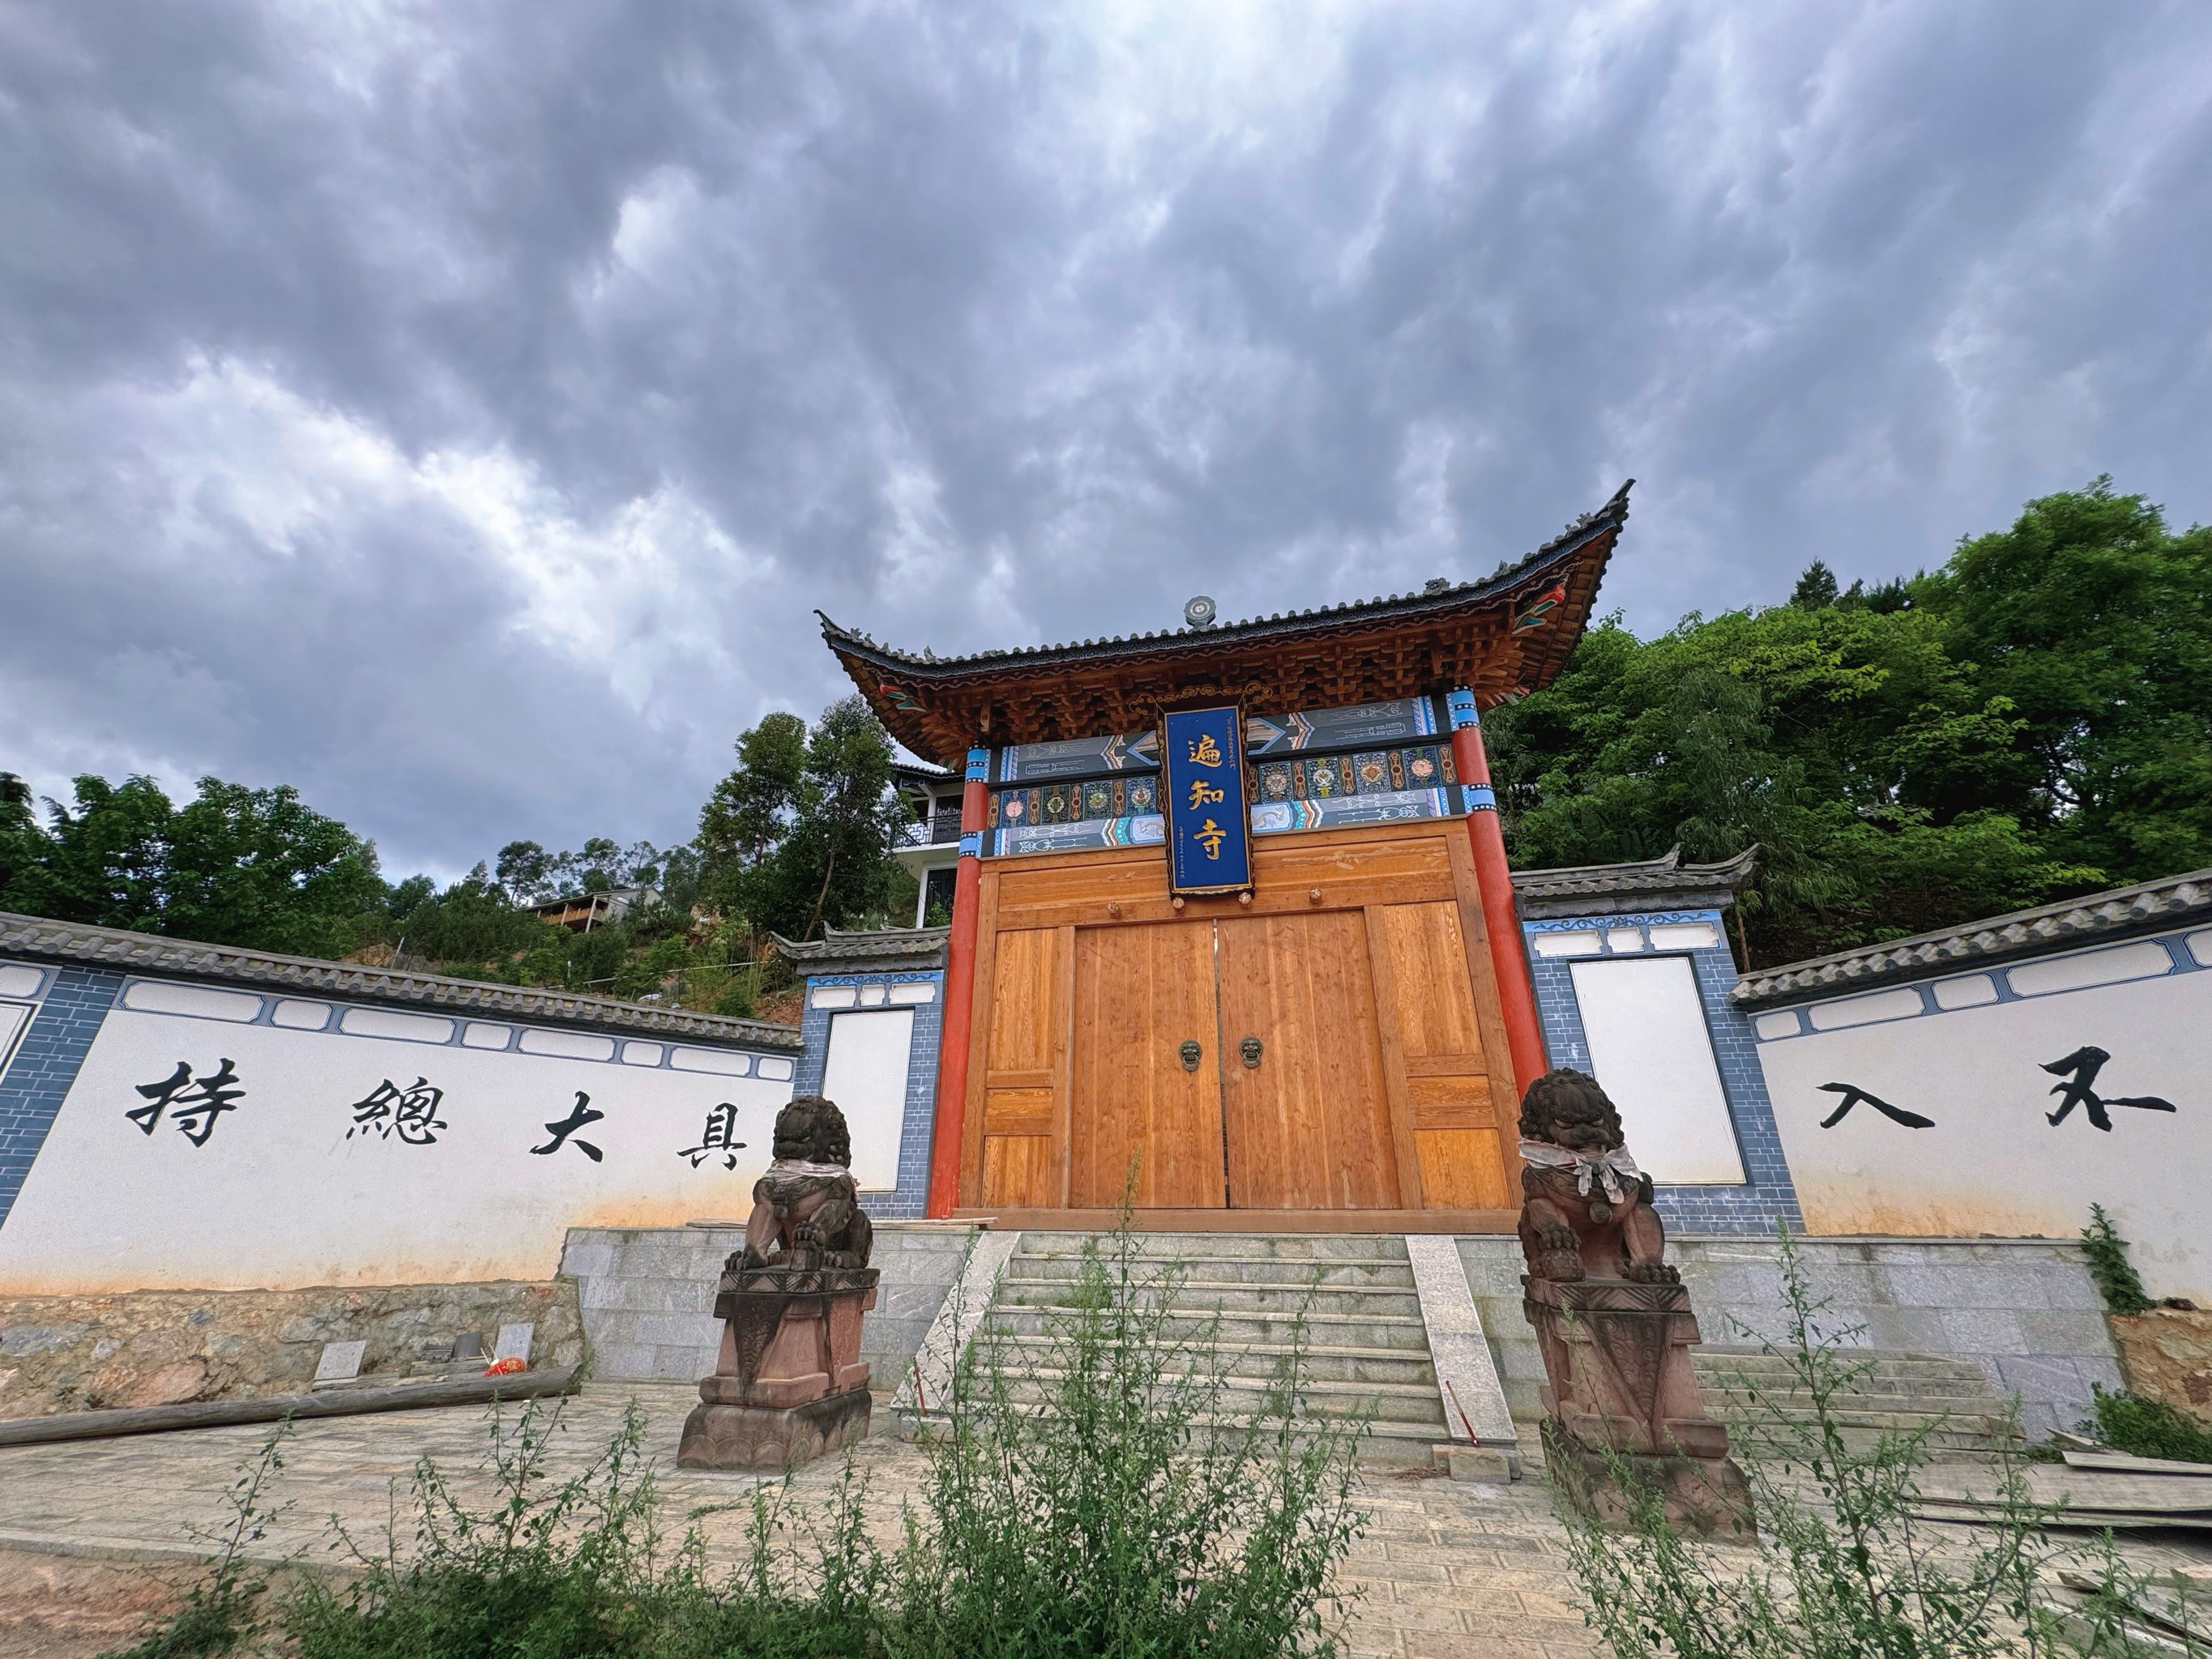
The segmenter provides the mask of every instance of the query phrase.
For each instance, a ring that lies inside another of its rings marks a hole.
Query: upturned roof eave
[[[1536,585],[1594,541],[1619,532],[1626,523],[1630,479],[1606,503],[1522,559],[1476,581],[1457,584],[1435,593],[1416,592],[1218,624],[1088,641],[1000,649],[952,659],[908,653],[838,623],[822,611],[816,611],[825,641],[841,659],[849,656],[879,672],[895,672],[908,680],[943,688],[1039,668],[1200,658],[1227,648],[1320,637],[1410,618],[1443,619],[1462,609],[1471,613],[1494,609],[1522,588]]]

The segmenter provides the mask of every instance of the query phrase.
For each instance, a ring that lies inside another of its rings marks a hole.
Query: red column
[[[981,838],[988,808],[986,779],[988,750],[971,748],[967,757],[955,891],[944,987],[940,1048],[926,1215],[937,1219],[949,1216],[957,1203],[963,1132],[976,930],[979,908]]]
[[[1477,878],[1518,1095],[1549,1068],[1474,701],[1471,691],[1459,689],[1449,695],[1453,751],[1459,780],[1470,809],[1468,822]]]

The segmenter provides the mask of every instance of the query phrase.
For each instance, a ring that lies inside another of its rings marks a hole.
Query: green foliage
[[[1659,1493],[1638,1487],[1625,1460],[1613,1457],[1614,1480],[1635,1493],[1629,1533],[1605,1532],[1579,1510],[1566,1510],[1571,1557],[1590,1622],[1619,1655],[1670,1653],[1679,1659],[1983,1659],[2129,1652],[2123,1627],[2141,1587],[2112,1550],[2078,1552],[2052,1540],[2045,1528],[2057,1512],[2032,1501],[2021,1462],[2008,1456],[1978,1477],[1988,1498],[1985,1520],[1971,1534],[1916,1517],[1919,1476],[1941,1422],[1909,1431],[1884,1431],[1863,1447],[1844,1419],[1866,1364],[1847,1358],[1856,1328],[1826,1328],[1824,1300],[1812,1296],[1793,1241],[1784,1229],[1782,1275],[1787,1315],[1785,1340],[1763,1347],[1790,1361],[1787,1404],[1755,1393],[1742,1419],[1730,1421],[1732,1439],[1768,1450],[1746,1466],[1762,1529],[1755,1547],[1717,1547],[1688,1537],[1668,1521]],[[2041,1587],[2068,1563],[2089,1567],[2104,1593],[2063,1620]]]
[[[2212,864],[2212,530],[2168,534],[2157,508],[2100,480],[2086,489],[2030,501],[2011,530],[1964,543],[1941,572],[1839,592],[1825,566],[1808,567],[1787,605],[1686,619],[1669,634],[1643,641],[1608,617],[1589,633],[1553,686],[1486,719],[1505,830],[1516,865],[1548,866],[1654,857],[1679,843],[1692,860],[1725,859],[1757,842],[1761,868],[1744,908],[1754,961],[1767,963],[1872,943],[2094,889]]]
[[[2006,699],[2021,729],[2002,774],[1990,781],[1998,804],[2037,826],[2060,855],[2112,871],[2118,880],[2142,879],[2212,863],[2212,527],[2168,534],[2159,510],[2138,495],[2118,495],[2102,477],[2086,490],[2034,501],[2011,530],[1964,542],[1945,571],[1928,584],[1927,602],[1940,611],[1956,654],[1976,664],[1989,693]]]
[[[48,802],[48,824],[39,827],[17,780],[0,831],[0,908],[217,943],[313,955],[341,953],[380,927],[386,900],[374,849],[338,823],[307,807],[290,787],[259,790],[203,777],[194,799],[179,808],[148,777],[131,777],[118,786],[89,775],[75,780],[72,805]]]
[[[1076,1279],[1073,1311],[1055,1319],[1052,1333],[1063,1370],[1042,1408],[1017,1398],[988,1338],[972,1349],[946,1407],[953,1431],[934,1450],[925,1500],[930,1520],[905,1574],[908,1620],[930,1653],[1000,1659],[1121,1654],[1272,1656],[1334,1650],[1334,1638],[1322,1609],[1334,1568],[1365,1523],[1352,1501],[1352,1453],[1363,1427],[1302,1417],[1299,1394],[1306,1334],[1301,1320],[1263,1414],[1244,1429],[1208,1425],[1227,1374],[1210,1334],[1177,1338],[1182,1270],[1176,1264],[1146,1266],[1126,1221],[1104,1250],[1087,1246]]]
[[[511,1431],[494,1419],[490,1451],[497,1498],[488,1509],[471,1509],[428,1456],[418,1462],[413,1480],[416,1525],[412,1553],[368,1553],[340,1533],[359,1572],[342,1588],[309,1578],[286,1605],[283,1621],[302,1659],[368,1659],[383,1656],[471,1659],[526,1655],[534,1659],[588,1659],[662,1651],[658,1640],[693,1583],[694,1558],[662,1562],[653,1478],[642,1447],[643,1419],[634,1405],[604,1454],[581,1474],[556,1484],[545,1472],[545,1456],[559,1419],[532,1401]]]
[[[890,737],[857,695],[832,705],[811,730],[793,714],[773,713],[737,739],[738,767],[717,786],[702,811],[696,844],[701,857],[701,884],[723,911],[760,932],[805,939],[826,924],[847,927],[890,925],[895,906],[912,903],[913,879],[890,854],[896,836],[907,817],[893,789],[895,753]]]
[[[2091,1205],[2091,1224],[2081,1231],[2083,1257],[2109,1314],[2125,1316],[2145,1312],[2155,1305],[2128,1255],[2126,1241],[2120,1238],[2112,1220],[2100,1204]]]
[[[428,1457],[414,1471],[412,1540],[372,1550],[337,1531],[355,1574],[349,1583],[308,1577],[278,1610],[283,1635],[301,1659],[1089,1659],[1093,1656],[1279,1659],[1334,1653],[1334,1575],[1364,1522],[1351,1503],[1355,1426],[1319,1425],[1297,1418],[1304,1328],[1278,1377],[1273,1413],[1247,1430],[1208,1430],[1206,1414],[1223,1381],[1212,1350],[1172,1336],[1178,1268],[1145,1273],[1126,1225],[1110,1248],[1085,1256],[1077,1310],[1059,1333],[1073,1358],[1044,1414],[1018,1401],[988,1339],[963,1360],[945,1430],[928,1442],[929,1474],[889,1546],[870,1523],[867,1488],[851,1462],[819,1510],[802,1505],[788,1488],[758,1484],[748,1493],[744,1553],[734,1572],[712,1577],[696,1530],[668,1540],[636,1406],[592,1466],[565,1481],[550,1478],[546,1456],[560,1414],[534,1401],[511,1424],[493,1414],[490,1499],[471,1505]],[[145,1656],[225,1653],[252,1629],[241,1619],[198,1647],[143,1647]]]
[[[2107,1392],[2100,1387],[2093,1389],[2093,1419],[2081,1425],[2103,1445],[2136,1455],[2212,1464],[2212,1433],[2173,1406],[2122,1392]]]

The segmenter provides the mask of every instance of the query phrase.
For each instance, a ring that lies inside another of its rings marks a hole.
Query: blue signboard
[[[1252,884],[1249,823],[1243,755],[1243,723],[1237,708],[1225,707],[1166,713],[1163,718],[1164,805],[1166,809],[1172,892],[1185,894],[1243,890]]]

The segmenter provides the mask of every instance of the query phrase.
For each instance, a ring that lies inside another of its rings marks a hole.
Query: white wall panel
[[[550,1278],[570,1225],[659,1226],[747,1212],[751,1186],[769,1160],[772,1118],[791,1091],[781,1083],[368,1036],[278,1029],[117,1008],[107,1016],[0,1232],[0,1293],[74,1292],[143,1287],[238,1287]],[[240,1093],[198,1146],[176,1127],[177,1100],[146,1130],[126,1115],[184,1063],[196,1083],[228,1059]],[[439,1096],[434,1139],[418,1145],[360,1121],[357,1107],[386,1085],[405,1092],[420,1079]],[[712,1111],[728,1102],[743,1150],[692,1159]],[[581,1094],[599,1117],[541,1154]],[[401,1011],[349,1007],[341,1024],[349,1030],[365,1012],[391,1022]]]
[[[17,1002],[0,1002],[0,1072],[3,1072],[13,1053],[17,1040],[27,1027],[34,1009],[32,1004]]]
[[[851,1131],[854,1175],[862,1191],[889,1191],[896,1185],[914,1018],[911,1007],[836,1014],[831,1020],[822,1094],[839,1105]]]
[[[2212,973],[2192,972],[1934,1013],[1865,1028],[1830,1030],[1759,1044],[1759,1050],[1784,1151],[1809,1231],[1820,1233],[2075,1237],[2096,1201],[2113,1212],[2154,1296],[2183,1296],[2212,1304]],[[2096,1129],[2080,1104],[2055,1127],[2048,1122],[2062,1079],[2041,1069],[2089,1046],[2106,1052],[2093,1087],[2104,1097],[2161,1097],[2178,1107],[2174,1113],[2111,1105],[2109,1132]],[[1899,1109],[1933,1120],[1932,1128],[1908,1128],[1862,1101],[1830,1128],[1820,1127],[1844,1097],[1824,1085],[1850,1084]]]
[[[1629,1151],[1655,1182],[1730,1185],[1746,1178],[1691,965],[1680,956],[1573,962],[1571,970],[1595,1076],[1620,1112]]]

